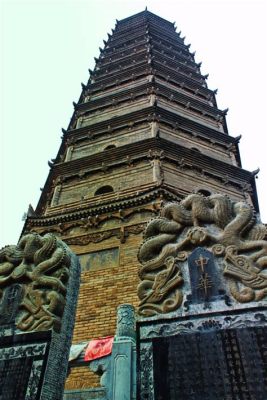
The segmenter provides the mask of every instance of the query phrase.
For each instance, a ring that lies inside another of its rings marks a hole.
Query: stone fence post
[[[108,399],[113,400],[136,400],[136,342],[135,338],[136,334],[135,329],[135,311],[133,306],[129,304],[124,304],[119,306],[117,312],[117,324],[116,335],[114,339],[113,348],[111,358],[111,383],[108,389]]]

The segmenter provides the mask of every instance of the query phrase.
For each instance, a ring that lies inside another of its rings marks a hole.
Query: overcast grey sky
[[[72,102],[78,100],[81,90],[80,83],[88,81],[88,68],[94,69],[94,58],[99,56],[99,48],[115,24],[115,19],[122,19],[143,10],[147,6],[149,10],[173,22],[186,38],[185,43],[191,43],[191,51],[196,50],[196,62],[202,61],[202,74],[209,74],[208,84],[211,89],[218,88],[217,102],[221,109],[229,108],[227,120],[229,132],[233,137],[243,134],[240,146],[243,168],[251,171],[260,168],[257,183],[262,222],[267,222],[267,169],[266,154],[267,72],[267,0],[146,0],[108,0],[59,0],[55,1],[43,0],[0,0],[1,6],[1,104],[0,232],[0,246],[17,243],[23,225],[22,218],[30,203],[35,207],[49,171],[47,161],[55,156],[61,141],[61,127],[67,128],[73,109]]]

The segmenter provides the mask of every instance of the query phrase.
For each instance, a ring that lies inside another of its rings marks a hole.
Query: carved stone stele
[[[66,286],[69,278],[70,258],[70,252],[66,245],[53,234],[47,234],[43,237],[35,233],[31,233],[22,237],[17,245],[6,246],[0,250],[0,304],[1,314],[5,314],[9,296],[16,287],[16,292],[19,298],[12,300],[12,304],[16,305],[14,320],[17,328],[22,331],[37,331],[48,330],[52,328],[56,331],[60,331],[62,314],[64,310],[66,293]]]
[[[226,195],[216,194],[205,197],[201,194],[191,194],[178,203],[169,203],[161,210],[161,216],[150,221],[147,226],[144,233],[144,240],[139,250],[138,257],[141,264],[139,274],[141,281],[138,287],[138,295],[140,300],[139,313],[145,316],[173,311],[182,305],[183,297],[182,289],[183,279],[180,267],[196,247],[203,247],[212,252],[217,259],[222,259],[223,270],[220,272],[231,297],[240,303],[262,300],[267,294],[267,243],[264,239],[266,232],[266,226],[256,221],[252,207],[244,202],[231,201]]]

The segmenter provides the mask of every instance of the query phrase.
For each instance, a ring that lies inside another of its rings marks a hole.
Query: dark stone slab
[[[241,329],[229,329],[217,331],[210,331],[153,339],[153,355],[155,399],[184,400],[212,400],[216,398],[230,400],[249,400],[253,399],[262,400],[267,398],[266,364],[267,360],[267,327],[252,327]]]
[[[0,338],[0,400],[32,400],[39,399],[42,388],[44,373],[47,366],[47,362],[51,338],[51,332],[45,333],[28,333],[24,335],[7,336]]]
[[[25,397],[29,379],[31,373],[33,361],[31,357],[23,357],[16,359],[4,360],[0,360],[0,400],[11,400],[15,399],[19,400],[23,400]]]
[[[52,337],[48,357],[48,366],[46,370],[40,400],[61,400],[63,395],[66,376],[67,376],[68,364],[68,358],[72,337],[75,319],[76,306],[78,297],[80,280],[80,265],[77,257],[73,253],[71,256],[71,261],[70,276],[67,289],[66,303],[62,320],[62,327],[60,332],[52,331]]]
[[[215,265],[214,257],[212,253],[204,248],[198,247],[191,254],[188,259],[188,264],[191,284],[192,292],[190,299],[192,303],[201,303],[204,301],[213,301],[217,299],[221,294],[220,289],[221,284],[219,274]]]
[[[51,234],[42,237],[36,234],[28,234],[21,238],[18,246],[7,246],[1,250],[0,265],[1,272],[0,305],[0,400],[62,400],[68,367],[68,358],[74,325],[76,306],[79,291],[80,273],[80,265],[78,259],[64,243]]]
[[[7,287],[5,291],[4,292],[3,299],[0,305],[0,326],[14,324],[16,315],[18,310],[19,303],[21,299],[22,295],[22,286],[19,284],[14,284],[8,287]]]

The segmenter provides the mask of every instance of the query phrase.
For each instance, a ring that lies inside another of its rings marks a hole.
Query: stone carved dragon
[[[230,293],[239,302],[247,302],[264,298],[267,293],[267,276],[264,271],[267,267],[267,243],[264,239],[266,232],[266,228],[263,224],[257,223],[252,208],[246,202],[234,202],[224,195],[216,194],[205,197],[201,194],[191,194],[178,203],[170,203],[163,207],[160,217],[154,219],[149,222],[144,233],[144,241],[139,249],[138,258],[142,265],[139,271],[139,275],[142,281],[138,288],[138,294],[140,301],[139,313],[143,315],[153,315],[157,313],[164,313],[170,311],[168,304],[172,310],[179,307],[182,302],[182,294],[177,295],[177,287],[182,284],[182,277],[177,262],[185,260],[188,253],[198,246],[204,246],[212,251],[216,257],[224,257],[224,274],[229,282]]]
[[[144,280],[138,285],[138,295],[141,301],[139,307],[139,313],[146,315],[150,315],[159,312],[163,312],[165,313],[174,310],[181,305],[183,298],[181,291],[177,288],[184,282],[179,268],[174,257],[171,256],[166,258],[164,265],[164,269],[156,274],[150,273],[144,267],[140,272],[139,277]],[[174,288],[174,296],[166,299],[166,293],[173,290]],[[162,303],[159,305],[156,303]]]
[[[0,297],[4,290],[12,284],[17,283],[21,285],[23,289],[23,295],[19,305],[19,310],[16,322],[17,328],[23,331],[42,330],[53,328],[58,331],[60,330],[62,316],[65,304],[66,286],[69,276],[70,258],[70,254],[63,242],[58,239],[52,234],[47,234],[42,237],[34,233],[23,236],[17,245],[6,246],[0,250]]]

